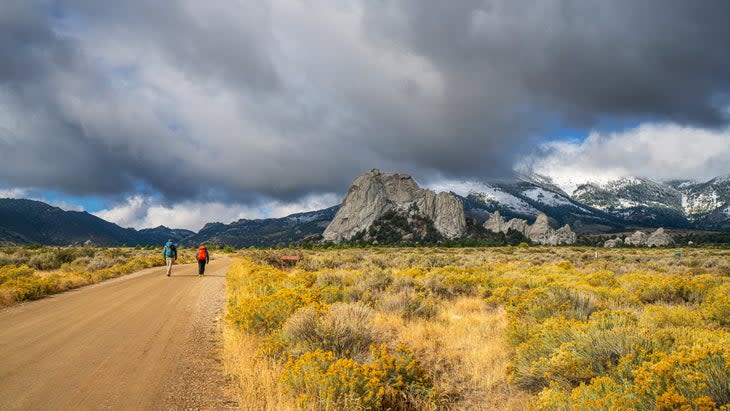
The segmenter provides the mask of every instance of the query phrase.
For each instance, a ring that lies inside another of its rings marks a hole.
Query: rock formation
[[[549,237],[551,242],[547,243],[551,245],[568,244],[574,244],[577,239],[576,233],[572,231],[571,227],[567,224],[555,231],[553,235]]]
[[[512,219],[506,222],[497,210],[495,211],[483,225],[487,229],[493,232],[501,232],[506,234],[510,229],[518,231],[535,243],[546,245],[573,244],[576,240],[576,235],[572,230],[568,224],[557,230],[555,230],[549,226],[549,219],[544,213],[540,213],[533,224],[529,225],[526,220],[520,219]]]
[[[604,242],[604,247],[607,248],[613,248],[621,246],[624,242],[622,238],[618,237],[617,238],[611,239],[608,240]]]
[[[524,234],[532,241],[541,244],[550,244],[550,236],[555,232],[550,227],[548,217],[544,213],[540,213],[537,217],[534,223],[530,226],[528,226]]]
[[[646,241],[646,246],[651,247],[661,247],[670,245],[674,244],[674,240],[670,235],[665,232],[663,228],[660,228],[650,235]]]
[[[660,228],[650,234],[639,231],[637,231],[630,236],[626,237],[624,241],[625,245],[656,247],[661,247],[674,244],[674,239],[662,228]]]
[[[645,233],[641,231],[637,231],[632,234],[632,235],[625,238],[624,243],[627,245],[642,246],[646,244],[646,240],[648,239],[648,235]]]
[[[430,190],[420,188],[410,176],[404,174],[382,173],[376,168],[355,179],[349,189],[338,212],[323,234],[324,240],[336,242],[350,239],[356,234],[369,228],[372,223],[388,211],[402,212],[407,213],[411,210],[416,210],[419,214],[432,220],[437,231],[447,238],[451,239],[460,237],[465,233],[466,225],[462,203],[450,193],[436,193]]]
[[[501,215],[499,211],[495,211],[495,212],[491,214],[489,218],[487,219],[483,225],[487,229],[496,233],[503,232],[507,231],[505,227],[505,222]]]
[[[528,222],[526,221],[527,220],[514,218],[505,223],[505,228],[506,226],[505,232],[509,231],[510,229],[515,230],[519,232],[524,234],[529,226]]]

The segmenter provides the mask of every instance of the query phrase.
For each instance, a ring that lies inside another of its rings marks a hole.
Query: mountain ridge
[[[627,177],[611,180],[593,181],[589,178],[577,185],[571,194],[560,184],[549,177],[537,175],[523,176],[514,179],[480,184],[480,188],[465,195],[452,194],[463,204],[465,217],[482,225],[496,211],[506,218],[520,218],[533,222],[540,213],[545,213],[552,222],[561,226],[568,224],[580,235],[623,232],[660,227],[675,229],[715,232],[730,231],[730,176],[720,176],[704,181],[682,179],[660,182],[644,177]],[[325,209],[299,213],[279,218],[255,219],[243,219],[229,223],[209,222],[198,232],[161,226],[142,229],[124,228],[83,211],[67,211],[39,201],[22,199],[0,199],[0,244],[18,244],[79,245],[88,242],[101,246],[133,245],[158,245],[170,238],[184,245],[196,245],[203,242],[215,245],[240,247],[285,245],[300,242],[305,239],[319,239],[342,206],[336,205]]]

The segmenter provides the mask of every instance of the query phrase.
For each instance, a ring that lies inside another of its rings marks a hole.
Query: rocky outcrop
[[[496,211],[490,215],[483,225],[487,229],[493,232],[497,233],[502,232],[506,232],[505,225],[505,221],[502,217],[499,211]]]
[[[663,228],[659,228],[653,233],[649,236],[647,240],[645,245],[649,247],[662,247],[674,244],[674,240],[670,235],[665,232]]]
[[[639,231],[637,231],[630,236],[626,237],[623,244],[636,246],[657,247],[662,247],[674,244],[674,239],[662,228],[660,228],[650,234]]]
[[[632,235],[625,238],[624,242],[626,245],[641,246],[645,245],[648,238],[647,234],[641,231],[635,231]]]
[[[518,231],[534,242],[539,244],[548,245],[574,244],[577,237],[568,224],[557,230],[552,229],[549,225],[549,218],[543,213],[539,214],[535,222],[530,226],[525,219],[512,219],[506,222],[497,210],[490,217],[483,225],[485,228],[493,232],[501,232],[506,234],[510,229]]]
[[[534,223],[530,226],[528,226],[525,232],[525,236],[531,240],[536,243],[543,244],[547,244],[551,243],[550,238],[554,231],[550,228],[549,223],[548,217],[543,213],[539,214]]]
[[[404,174],[382,173],[376,168],[355,179],[349,189],[338,212],[323,234],[325,241],[337,242],[350,239],[360,232],[369,228],[373,222],[389,211],[408,213],[413,211],[433,221],[434,226],[439,233],[449,239],[458,238],[465,233],[466,225],[462,203],[450,193],[436,193],[430,190],[420,188],[410,176]]]
[[[618,237],[617,238],[611,239],[608,240],[604,242],[604,247],[607,248],[612,248],[619,247],[624,244],[624,242],[622,238]]]
[[[505,232],[510,230],[514,230],[524,234],[527,230],[529,226],[527,220],[514,218],[505,223],[505,228],[506,226]]]
[[[555,231],[553,235],[550,237],[550,241],[548,244],[552,245],[567,244],[574,244],[577,239],[576,233],[572,231],[571,227],[567,224]]]

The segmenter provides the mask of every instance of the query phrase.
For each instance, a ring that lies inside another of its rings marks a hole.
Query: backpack
[[[177,255],[177,251],[176,247],[173,243],[169,242],[165,244],[164,251],[164,256],[167,257],[175,258]]]
[[[169,243],[165,245],[164,250],[164,256],[173,258],[177,256],[177,251],[176,247],[173,243]]]
[[[200,246],[198,250],[197,260],[199,261],[203,261],[207,260],[207,250],[205,246]]]

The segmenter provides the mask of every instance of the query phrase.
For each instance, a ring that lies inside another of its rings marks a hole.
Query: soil
[[[231,261],[223,258],[211,261],[204,277],[197,276],[197,264],[174,265],[171,277],[165,276],[165,268],[152,268],[113,280],[5,309],[0,311],[0,410],[98,409],[136,409],[209,410],[236,409],[237,405],[228,391],[229,384],[222,371],[221,356],[221,323],[225,302],[225,276]]]

